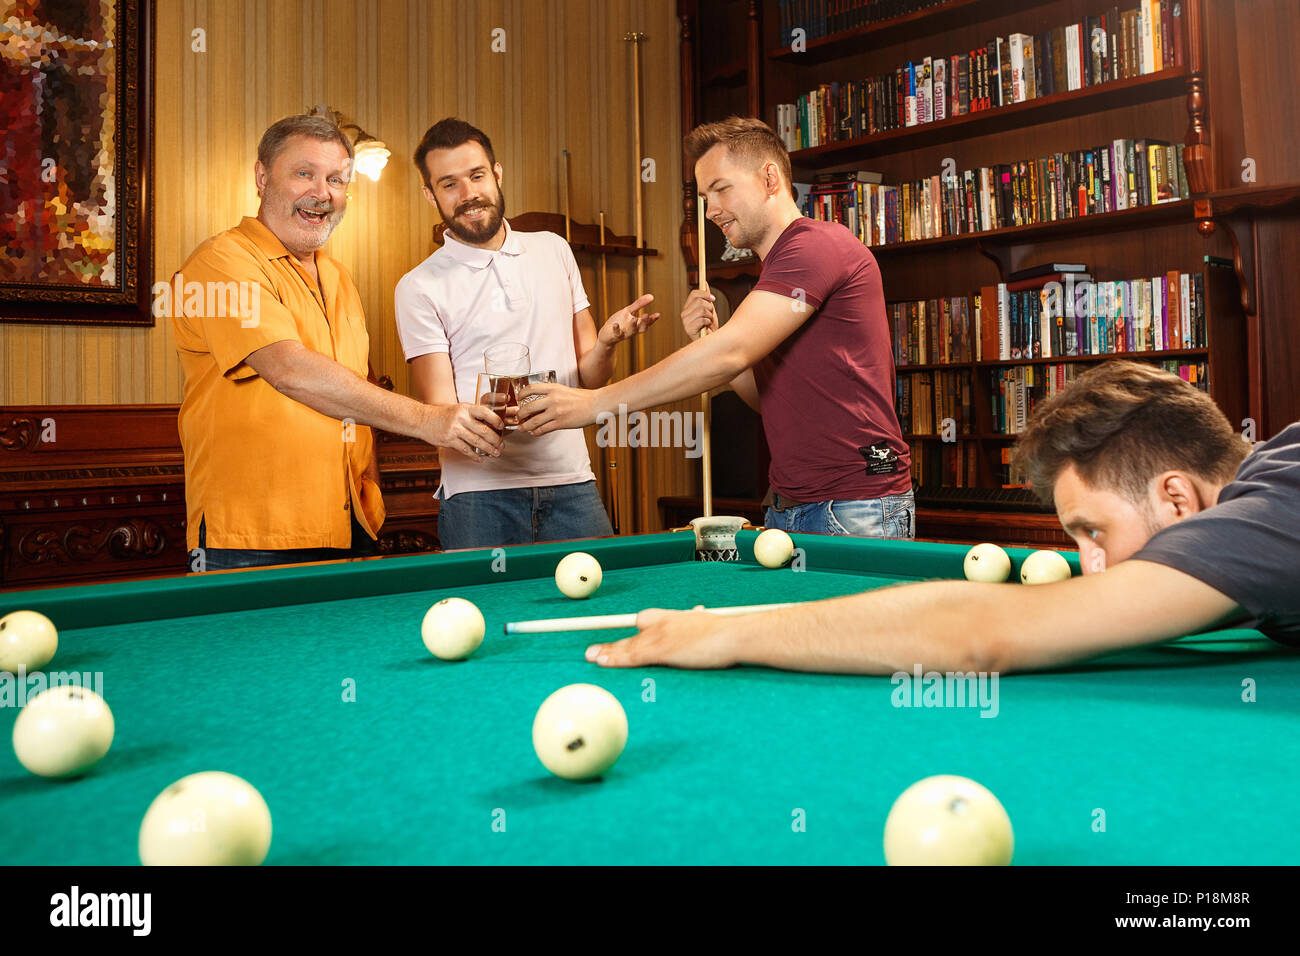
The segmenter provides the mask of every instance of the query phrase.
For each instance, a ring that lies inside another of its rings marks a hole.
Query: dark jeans
[[[188,557],[188,569],[192,571],[210,571],[304,563],[371,556],[378,553],[376,544],[354,518],[352,522],[352,547],[347,549],[337,548],[314,548],[267,550],[245,549],[219,549],[206,547],[206,520],[201,520],[198,551],[191,551]]]
[[[462,493],[439,501],[438,535],[443,549],[453,550],[605,536],[614,534],[594,481],[576,484]]]

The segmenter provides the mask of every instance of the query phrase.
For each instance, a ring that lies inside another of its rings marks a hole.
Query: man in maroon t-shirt
[[[689,397],[728,382],[746,403],[761,412],[772,458],[767,526],[802,532],[891,537],[913,537],[914,517],[909,456],[892,403],[895,375],[879,269],[870,251],[843,226],[803,218],[793,198],[789,156],[776,134],[760,120],[735,118],[696,128],[685,141],[710,218],[736,248],[751,248],[763,262],[760,280],[725,325],[718,328],[711,295],[693,291],[681,316],[688,333],[696,337],[704,326],[718,329],[644,371],[600,389],[589,391],[542,384],[529,390],[540,398],[521,406],[522,427],[537,434],[595,423],[599,414],[641,409]]]

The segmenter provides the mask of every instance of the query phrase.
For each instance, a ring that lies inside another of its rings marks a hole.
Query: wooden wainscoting
[[[177,425],[178,405],[45,406],[9,407],[0,412],[0,590],[177,574],[186,571],[184,469]],[[402,554],[437,549],[435,492],[439,474],[437,451],[423,442],[379,432],[380,476],[389,515],[379,537],[381,554]]]

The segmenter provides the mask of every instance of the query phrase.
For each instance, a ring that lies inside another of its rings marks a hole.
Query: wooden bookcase
[[[734,114],[759,116],[774,125],[777,107],[824,83],[861,79],[925,57],[963,53],[1013,33],[1035,34],[1108,11],[1113,4],[1099,0],[950,0],[899,17],[809,41],[805,53],[781,46],[777,0],[681,0],[683,129]],[[1148,277],[1172,271],[1206,274],[1208,347],[1195,353],[1128,353],[1119,357],[1147,360],[1184,356],[1184,362],[1208,362],[1211,393],[1235,425],[1246,415],[1248,390],[1243,317],[1230,270],[1206,266],[1205,257],[1233,258],[1228,237],[1198,234],[1191,198],[1163,204],[1051,222],[873,247],[889,302],[967,296],[1006,280],[1010,272],[1048,262],[1085,262],[1097,282]],[[1186,144],[1188,180],[1194,193],[1208,189],[1202,144],[1207,138],[1204,110],[1204,0],[1182,0],[1184,61],[1181,66],[934,122],[793,151],[794,180],[808,182],[819,172],[865,169],[881,173],[885,185],[936,175],[950,159],[960,171],[1097,146],[1121,137]],[[1068,540],[1030,497],[981,509],[975,501],[960,509],[927,499],[928,488],[918,489],[918,536],[1058,543]],[[714,495],[743,503],[766,490],[766,447],[755,455],[747,449],[762,442],[761,423],[749,409],[728,408],[714,424],[715,460],[746,455],[752,463],[750,481],[714,481]],[[1096,362],[1105,356],[971,363],[976,422],[967,440],[977,447],[979,485],[993,494],[1001,450],[1015,438],[991,432],[989,402],[994,370],[1010,365]],[[720,263],[721,235],[709,228],[704,252],[710,284],[725,297],[725,312],[736,308],[757,277],[758,263]],[[696,281],[695,190],[687,169],[682,237],[692,284]],[[938,442],[939,437],[909,436],[911,442]]]

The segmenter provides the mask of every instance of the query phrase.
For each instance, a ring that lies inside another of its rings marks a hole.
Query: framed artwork
[[[0,121],[6,130],[0,144],[0,321],[97,325],[151,325],[152,272],[151,171],[152,69],[152,0],[0,0]]]

